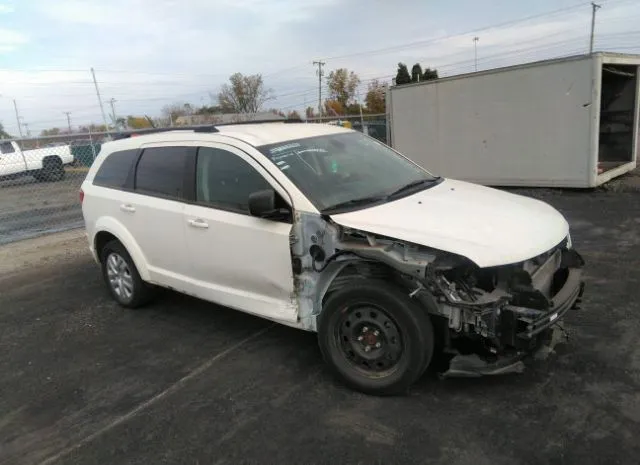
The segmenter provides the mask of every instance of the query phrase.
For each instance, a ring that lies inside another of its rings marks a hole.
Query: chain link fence
[[[79,198],[79,190],[89,168],[99,152],[103,143],[111,139],[112,134],[105,133],[73,134],[24,139],[0,139],[0,245],[44,234],[83,227],[83,220]],[[386,143],[386,117],[382,115],[355,115],[309,119],[308,123],[337,124],[363,132]],[[117,134],[144,134],[146,130],[122,131]]]
[[[387,121],[386,114],[383,113],[379,114],[374,114],[352,115],[312,118],[307,119],[307,122],[312,123],[334,124],[350,128],[364,133],[384,143],[387,143]]]
[[[83,226],[83,222],[79,197],[79,189],[105,138],[105,134],[75,134],[71,135],[24,139],[0,140],[0,245],[46,233],[66,230]]]

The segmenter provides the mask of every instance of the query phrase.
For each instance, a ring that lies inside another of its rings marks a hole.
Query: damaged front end
[[[303,325],[314,330],[315,320],[327,295],[355,279],[375,278],[395,281],[430,314],[438,344],[444,352],[453,355],[448,369],[442,376],[478,376],[522,371],[526,357],[542,357],[549,353],[562,334],[561,320],[569,310],[579,305],[584,288],[582,277],[583,259],[571,246],[569,237],[550,250],[525,262],[482,269],[462,256],[339,226],[325,218],[326,222],[317,217],[303,220],[292,250],[297,264],[297,296]]]
[[[438,305],[446,316],[448,328],[446,345],[455,355],[443,376],[476,376],[514,372],[521,372],[524,368],[523,360],[529,356],[537,358],[547,356],[564,333],[561,323],[563,317],[570,309],[578,307],[584,290],[582,278],[583,258],[565,242],[540,255],[522,263],[488,269],[468,268],[458,268],[433,274],[431,291],[438,296]]]

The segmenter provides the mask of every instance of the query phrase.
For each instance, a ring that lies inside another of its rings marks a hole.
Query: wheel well
[[[50,155],[43,158],[43,164],[46,162],[50,161],[54,162],[58,162],[62,163],[62,159],[57,155]]]
[[[333,278],[322,299],[323,306],[329,296],[334,292],[342,288],[346,285],[358,279],[371,279],[388,280],[393,278],[395,271],[385,264],[377,262],[360,261],[362,262],[355,262],[346,266]]]
[[[102,250],[107,243],[113,240],[120,242],[117,237],[110,233],[105,231],[100,231],[102,232],[97,233],[95,239],[94,239],[96,254],[102,260],[101,254]]]

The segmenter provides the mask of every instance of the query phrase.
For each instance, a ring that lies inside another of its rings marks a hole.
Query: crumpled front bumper
[[[503,353],[491,354],[485,357],[475,354],[456,355],[451,359],[448,370],[440,376],[445,377],[473,377],[511,373],[519,373],[525,370],[527,360],[538,360],[547,358],[557,344],[565,339],[567,334],[562,325],[562,319],[570,309],[578,308],[584,291],[585,285],[582,276],[584,260],[574,249],[565,249],[563,253],[559,272],[568,272],[563,287],[550,299],[548,310],[523,313],[511,312],[512,323],[510,333],[506,339],[510,341],[514,349]]]

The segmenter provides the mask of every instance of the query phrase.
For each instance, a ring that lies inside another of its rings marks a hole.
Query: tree
[[[411,72],[411,82],[418,82],[422,80],[422,76],[423,74],[421,64],[417,63],[413,65]]]
[[[145,117],[139,117],[129,115],[126,120],[126,124],[129,128],[134,129],[138,129],[151,128],[152,126],[148,119]]]
[[[53,136],[58,135],[62,132],[61,131],[59,128],[52,128],[50,129],[46,129],[41,131],[41,136]]]
[[[438,71],[434,68],[433,70],[429,68],[426,68],[422,76],[422,80],[424,81],[429,80],[433,80],[438,79]]]
[[[223,110],[221,106],[217,105],[204,105],[201,107],[196,109],[195,113],[193,114],[202,115],[210,115],[219,114],[223,113]]]
[[[6,132],[2,123],[0,123],[0,138],[4,138],[3,139],[7,138],[12,138],[12,136]]]
[[[271,99],[271,90],[265,88],[261,74],[250,75],[246,76],[240,73],[235,73],[229,77],[230,83],[223,85],[217,97],[218,104],[225,112],[238,113],[255,113],[259,111],[265,102]]]
[[[176,102],[171,104],[164,106],[161,111],[162,115],[167,119],[175,123],[176,119],[181,116],[187,116],[192,115],[194,111],[192,105],[188,103]]]
[[[397,86],[407,84],[411,82],[411,75],[409,74],[407,66],[403,63],[398,63],[398,68],[396,77],[395,82]]]
[[[327,79],[330,99],[340,103],[343,110],[355,97],[356,90],[360,82],[360,78],[353,71],[349,71],[345,68],[341,68],[330,72]]]
[[[291,110],[287,115],[287,119],[302,119],[300,115],[296,110]]]
[[[305,115],[307,119],[310,119],[315,117],[315,111],[313,107],[310,106],[305,109]]]
[[[344,115],[345,111],[344,107],[340,101],[336,100],[327,100],[324,102],[325,110],[325,114],[329,116],[337,116]]]
[[[384,86],[380,84],[379,80],[374,80],[369,83],[367,93],[365,99],[366,105],[366,109],[368,113],[378,114],[386,112],[386,106],[385,102],[386,94],[386,90]]]

